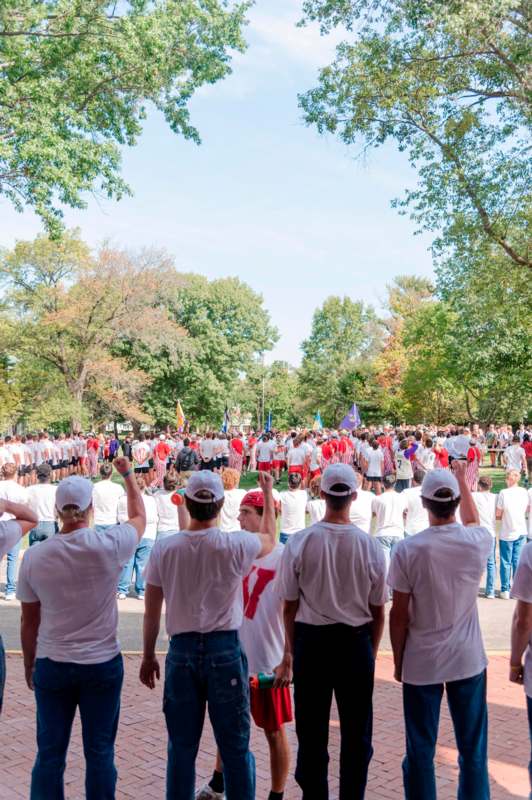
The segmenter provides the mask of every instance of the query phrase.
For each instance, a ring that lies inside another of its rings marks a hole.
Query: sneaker
[[[207,784],[196,792],[195,800],[224,800],[225,796],[225,793],[216,792]]]
[[[11,592],[5,594],[5,601],[11,601],[15,600],[16,594]]]
[[[493,593],[489,594],[485,594],[485,599],[495,599],[495,594]]]
[[[122,592],[118,592],[117,595],[116,594],[118,600],[124,600],[127,598],[126,594]]]
[[[140,600],[144,600],[145,595],[143,594],[145,593],[141,592],[137,594],[137,599]]]
[[[500,594],[500,599],[508,600],[510,599],[510,595],[509,591],[501,591]]]

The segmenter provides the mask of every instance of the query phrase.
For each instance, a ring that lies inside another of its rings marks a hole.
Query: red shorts
[[[271,732],[278,731],[282,725],[293,720],[291,696],[289,687],[277,688],[260,688],[251,686],[250,689],[250,700],[251,714],[256,725],[266,731]]]
[[[274,460],[272,463],[273,468],[276,469],[283,469],[285,465],[286,462],[284,461]]]
[[[295,473],[299,474],[303,477],[304,473],[304,469],[303,465],[291,465],[288,470],[289,474]]]
[[[271,462],[258,462],[258,471],[263,471],[270,472],[272,466]]]

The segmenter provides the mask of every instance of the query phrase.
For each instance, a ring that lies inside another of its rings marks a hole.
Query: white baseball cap
[[[421,489],[421,496],[426,499],[441,502],[447,502],[450,500],[457,500],[460,496],[460,491],[458,482],[455,476],[449,470],[443,469],[435,469],[428,472],[424,477]],[[434,496],[441,489],[447,489],[451,490],[451,496],[443,497]]]
[[[93,487],[91,481],[79,476],[70,476],[60,482],[57,488],[55,504],[60,513],[67,506],[77,506],[81,512],[88,508],[92,501]]]
[[[224,490],[222,481],[219,474],[206,470],[201,470],[192,474],[189,478],[185,491],[185,495],[190,499],[200,503],[207,503],[216,502],[224,498]],[[211,497],[201,496],[204,493],[209,493]]]
[[[326,468],[321,479],[321,488],[324,493],[336,496],[346,496],[355,493],[358,487],[357,483],[356,474],[352,467],[346,464],[334,464]],[[332,491],[330,488],[338,484],[346,485],[346,490],[338,491]]]
[[[159,437],[160,440],[164,440],[166,439],[166,435],[163,433],[161,433]]]

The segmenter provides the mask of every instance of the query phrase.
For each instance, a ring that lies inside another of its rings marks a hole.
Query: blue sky
[[[233,74],[223,83],[202,88],[191,102],[192,122],[199,128],[203,143],[200,147],[174,136],[157,113],[150,115],[137,147],[123,152],[123,173],[135,194],[119,203],[89,198],[87,211],[67,211],[66,225],[79,227],[85,240],[94,245],[105,239],[129,248],[156,245],[173,254],[177,269],[202,273],[210,279],[235,274],[261,293],[282,338],[268,359],[280,358],[298,365],[301,356],[299,344],[310,332],[313,311],[331,294],[346,294],[379,307],[395,274],[433,275],[427,235],[414,237],[414,225],[391,208],[390,201],[415,183],[415,175],[391,143],[358,161],[355,150],[344,146],[333,137],[320,137],[315,129],[304,126],[296,95],[315,85],[318,69],[332,59],[338,35],[322,38],[316,28],[297,29],[301,0],[257,0],[246,33],[250,49],[235,58]],[[42,227],[33,213],[16,214],[4,200],[0,200],[0,245],[11,247],[17,239],[31,239]]]

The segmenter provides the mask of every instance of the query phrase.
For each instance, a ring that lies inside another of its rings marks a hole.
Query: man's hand
[[[25,664],[24,666],[26,683],[30,691],[34,690],[33,680],[33,676],[34,664]]]
[[[461,478],[465,479],[468,466],[468,462],[463,460],[458,460],[454,459],[452,463],[451,468],[459,482]]]
[[[271,474],[261,470],[258,474],[258,482],[260,487],[264,493],[272,494],[273,486],[273,478]]]
[[[115,458],[113,462],[115,469],[122,475],[131,470],[131,464],[128,458],[124,456],[120,456],[122,457]]]
[[[281,688],[288,687],[292,681],[293,677],[293,670],[291,657],[284,656],[280,664],[273,670],[275,677],[273,688]]]
[[[156,684],[155,679],[160,680],[160,667],[156,656],[149,658],[144,657],[141,664],[139,676],[141,683],[151,689],[154,689]]]
[[[522,663],[518,665],[510,665],[509,678],[510,682],[518,684],[523,684],[524,678],[524,668]]]

